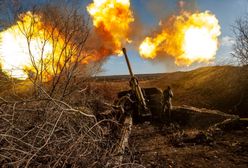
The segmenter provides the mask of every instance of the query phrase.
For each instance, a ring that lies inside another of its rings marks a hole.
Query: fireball
[[[217,19],[214,15],[207,11],[206,12],[190,14],[186,12],[182,12],[180,16],[172,16],[166,23],[166,25],[162,25],[162,32],[154,35],[154,37],[146,37],[139,47],[140,54],[143,58],[152,59],[157,57],[158,53],[162,54],[169,55],[175,58],[175,63],[178,65],[189,65],[195,62],[208,62],[214,59],[215,56],[218,49],[218,38],[221,33],[219,24]]]
[[[93,0],[93,3],[92,3],[87,6],[87,10],[89,13],[93,20],[93,24],[95,28],[95,31],[98,33],[105,44],[108,45],[106,48],[112,48],[110,49],[114,52],[109,54],[119,54],[124,43],[128,43],[131,41],[127,38],[130,32],[130,25],[134,20],[133,14],[130,8],[130,1],[128,0]]]
[[[51,43],[44,41],[45,32],[40,30],[42,26],[40,20],[40,16],[32,14],[30,11],[25,14],[20,15],[20,20],[14,25],[0,33],[0,37],[1,41],[0,46],[0,62],[2,70],[11,76],[17,78],[24,79],[28,77],[27,71],[31,71],[34,70],[34,63],[38,66],[35,68],[39,68],[40,64],[39,63],[41,54],[46,57],[52,52],[53,48]],[[41,51],[41,46],[43,48]],[[32,32],[31,30],[32,27]]]
[[[146,38],[142,44],[140,46],[140,55],[143,55],[141,56],[145,55],[146,58],[151,58],[152,60],[155,56],[156,58],[156,49],[157,45],[156,40],[152,40],[150,37],[146,37]]]
[[[3,71],[10,76],[15,78],[24,79],[29,78],[27,77],[38,79],[42,81],[48,81],[54,76],[61,72],[62,72],[63,68],[67,68],[71,65],[68,64],[76,60],[78,55],[76,45],[72,43],[65,40],[63,34],[59,32],[55,27],[51,28],[50,24],[43,22],[41,15],[30,12],[27,12],[20,15],[18,20],[15,25],[13,25],[4,31],[0,32],[0,65]],[[81,63],[87,63],[84,59]]]

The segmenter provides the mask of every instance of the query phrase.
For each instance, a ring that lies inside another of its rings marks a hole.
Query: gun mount
[[[127,64],[130,76],[129,84],[130,86],[130,90],[124,91],[118,93],[118,99],[115,104],[122,107],[125,113],[130,114],[133,116],[134,121],[141,121],[147,118],[157,119],[162,117],[163,112],[162,111],[163,96],[162,91],[161,89],[153,87],[154,88],[141,88],[139,84],[139,82],[137,78],[134,74],[132,70],[131,65],[128,58],[127,53],[125,48],[122,49]]]

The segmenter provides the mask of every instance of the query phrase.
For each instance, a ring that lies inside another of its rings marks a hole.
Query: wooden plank
[[[120,133],[120,137],[115,147],[114,152],[113,164],[116,165],[120,165],[122,163],[125,150],[128,146],[128,142],[130,134],[131,134],[131,130],[133,123],[131,115],[127,115],[126,117],[125,115]]]

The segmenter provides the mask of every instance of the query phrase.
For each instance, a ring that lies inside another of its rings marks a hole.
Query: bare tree
[[[117,138],[110,133],[120,131],[121,126],[114,117],[106,118],[101,117],[97,118],[95,112],[90,106],[83,103],[75,103],[76,98],[81,99],[88,100],[90,89],[81,89],[77,86],[94,73],[99,72],[102,62],[96,62],[93,64],[85,64],[93,52],[85,47],[89,33],[89,27],[82,14],[77,8],[68,7],[63,4],[52,5],[50,4],[39,8],[35,7],[22,15],[19,15],[18,24],[20,32],[24,35],[27,46],[27,52],[30,59],[31,65],[25,69],[36,90],[37,99],[33,99],[33,95],[14,97],[8,95],[12,94],[7,90],[6,94],[0,93],[0,165],[4,167],[104,167],[107,163],[112,164],[113,157],[117,154],[113,152],[116,146]],[[100,110],[106,115],[110,112],[114,114],[123,112],[109,105]],[[61,99],[73,92],[76,89],[80,89],[79,96],[77,94],[70,96],[71,102],[67,101]],[[28,20],[28,25],[25,19],[23,15],[29,15]],[[21,85],[29,82],[16,81]],[[39,45],[33,48],[38,39]],[[97,98],[96,94],[92,92],[92,97]],[[52,50],[47,51],[47,47]],[[83,94],[88,96],[83,97]]]
[[[30,14],[30,23],[27,25],[24,17],[19,17],[19,29],[25,37],[28,48],[28,52],[32,63],[32,67],[28,67],[26,70],[35,86],[45,87],[50,96],[54,96],[61,99],[65,96],[70,94],[75,88],[82,79],[82,77],[87,77],[92,74],[88,72],[95,72],[94,68],[99,69],[99,66],[91,66],[84,64],[88,59],[90,51],[87,51],[85,47],[86,42],[89,35],[89,29],[88,22],[77,8],[68,8],[65,6],[54,6],[49,4],[40,8],[33,8],[30,12],[25,14]],[[38,36],[43,41],[39,45],[38,52],[33,50],[32,47],[37,41],[34,39]],[[50,46],[52,49],[49,54],[45,51]],[[39,96],[39,89],[36,89],[36,92]],[[88,70],[89,66],[92,70]],[[38,26],[39,31],[36,30]],[[100,65],[100,62],[96,64]]]
[[[240,65],[248,65],[248,15],[247,15],[242,18],[237,19],[234,26],[233,27],[233,31],[236,37],[235,42],[233,46],[234,52],[232,53],[233,57],[237,58],[238,62],[239,60]]]

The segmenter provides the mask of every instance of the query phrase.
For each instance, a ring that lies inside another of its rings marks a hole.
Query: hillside
[[[158,87],[164,89],[169,85],[171,86],[174,92],[174,97],[173,101],[175,105],[191,105],[191,106],[222,110],[229,113],[239,114],[243,117],[247,117],[248,115],[247,111],[248,107],[248,67],[221,66],[215,66],[211,67],[206,67],[197,69],[192,71],[184,72],[177,72],[164,74],[159,77],[155,79],[142,82],[142,85],[146,87]]]
[[[239,126],[233,130],[224,130],[214,129],[202,130],[197,127],[188,127],[175,123],[166,124],[147,121],[133,126],[125,124],[121,128],[116,114],[124,112],[109,106],[115,99],[118,91],[129,89],[128,77],[119,76],[102,79],[90,79],[77,86],[77,90],[67,97],[64,102],[50,97],[36,98],[32,93],[32,87],[28,81],[11,80],[2,75],[1,81],[0,100],[0,119],[1,137],[0,145],[4,147],[0,152],[0,165],[7,166],[15,162],[14,167],[36,167],[40,166],[47,167],[68,167],[103,167],[108,164],[116,163],[116,159],[120,158],[118,150],[122,139],[119,135],[126,132],[123,128],[127,127],[130,134],[125,152],[120,162],[131,167],[204,167],[214,165],[214,167],[245,167],[247,163],[247,126],[243,127]],[[173,105],[189,105],[221,110],[247,117],[248,101],[248,68],[224,66],[202,68],[187,72],[180,72],[161,74],[138,75],[141,87],[158,87],[163,89],[170,85],[174,92]],[[177,110],[173,114],[179,114]],[[197,124],[200,120],[195,119]]]

